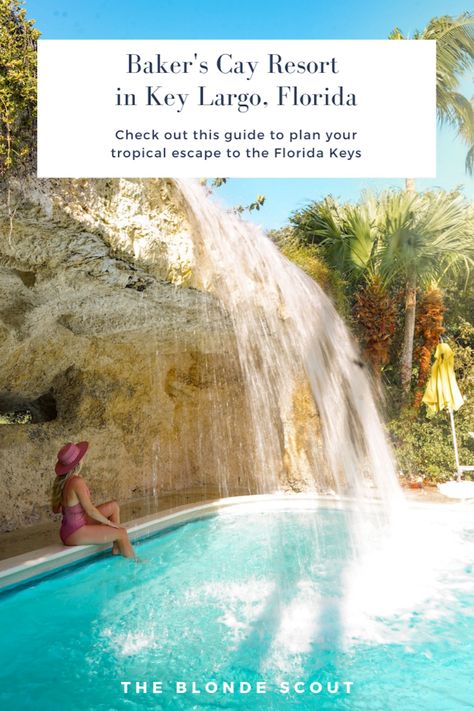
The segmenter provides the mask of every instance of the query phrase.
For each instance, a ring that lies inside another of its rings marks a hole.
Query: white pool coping
[[[194,520],[215,515],[223,512],[227,509],[232,509],[232,513],[246,513],[268,510],[315,510],[319,508],[348,508],[355,503],[360,510],[361,502],[347,497],[304,494],[272,494],[270,495],[255,495],[221,498],[172,508],[130,521],[126,525],[131,541],[142,539],[163,530]],[[31,581],[39,577],[59,571],[74,564],[88,560],[111,548],[111,544],[98,545],[66,546],[59,544],[49,546],[12,557],[0,561],[0,592]],[[445,512],[468,513],[472,515],[474,509],[472,505],[461,502],[454,504],[413,502],[407,501],[407,508]],[[379,502],[367,499],[364,503],[368,510],[379,507]]]

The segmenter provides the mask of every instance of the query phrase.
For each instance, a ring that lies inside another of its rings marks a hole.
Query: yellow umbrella
[[[431,371],[431,375],[426,388],[422,401],[426,404],[429,411],[434,414],[444,409],[453,410],[458,410],[464,401],[457,384],[454,369],[454,355],[452,350],[447,343],[439,343],[435,352],[435,360]]]
[[[439,343],[435,352],[435,360],[432,368],[430,377],[422,400],[427,406],[429,412],[434,413],[439,412],[444,409],[449,410],[450,417],[458,479],[461,475],[453,411],[458,410],[464,401],[457,384],[454,369],[454,355],[452,350],[447,343]]]

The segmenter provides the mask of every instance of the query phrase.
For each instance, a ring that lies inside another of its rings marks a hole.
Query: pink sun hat
[[[87,451],[89,444],[87,441],[83,441],[76,444],[72,443],[68,443],[60,449],[57,456],[58,460],[55,467],[56,475],[60,476],[65,474],[72,470],[80,461]]]

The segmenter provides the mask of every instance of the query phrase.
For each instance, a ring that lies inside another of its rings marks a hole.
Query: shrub
[[[413,411],[405,411],[389,422],[389,430],[394,444],[399,467],[403,477],[409,480],[419,476],[429,481],[438,482],[446,481],[452,477],[456,469],[449,414],[446,410],[428,418],[426,414],[426,409],[424,404],[416,415]],[[463,405],[454,415],[459,451],[460,463],[465,465],[474,464],[474,440],[468,433],[474,430],[474,326],[465,320],[460,320],[455,338],[448,341],[454,352],[456,376],[458,384],[465,401]]]
[[[282,254],[306,273],[321,287],[332,300],[336,308],[342,316],[347,318],[349,314],[348,303],[344,291],[344,285],[343,281],[337,272],[329,267],[320,254],[317,246],[306,244],[296,237],[292,227],[288,227],[278,230],[273,230],[268,233],[269,238],[275,243]]]
[[[39,31],[34,28],[34,21],[26,19],[26,13],[20,0],[0,0],[0,178],[12,172],[17,172],[27,165],[35,158],[36,142],[36,104],[37,100],[36,79],[37,57],[36,50]]]

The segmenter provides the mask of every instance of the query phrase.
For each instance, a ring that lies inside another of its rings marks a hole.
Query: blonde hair
[[[58,509],[62,502],[63,491],[67,481],[69,481],[71,478],[79,473],[82,467],[83,461],[81,460],[74,468],[65,474],[60,476],[56,476],[55,480],[53,484],[51,500],[53,511]]]

